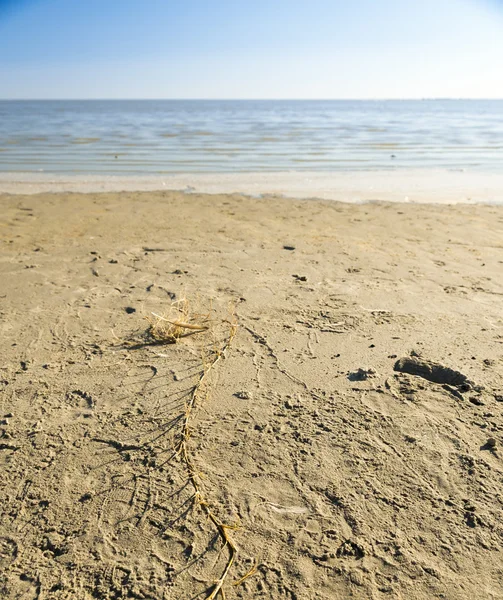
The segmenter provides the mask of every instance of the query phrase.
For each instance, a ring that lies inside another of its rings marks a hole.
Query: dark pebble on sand
[[[477,406],[483,406],[484,404],[483,400],[482,402],[478,397],[474,397],[474,396],[469,398],[469,401],[473,404]]]
[[[126,307],[125,310],[127,314],[132,314],[136,312],[136,309],[132,307]]]
[[[285,245],[284,244],[283,249],[291,251],[295,250],[295,246]]]

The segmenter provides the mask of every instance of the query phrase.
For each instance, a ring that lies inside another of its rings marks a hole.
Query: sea
[[[214,100],[85,100],[25,101],[0,101],[0,171],[11,173],[48,173],[60,175],[151,175],[201,173],[259,173],[393,171],[416,169],[435,169],[503,174],[503,100],[331,101]]]

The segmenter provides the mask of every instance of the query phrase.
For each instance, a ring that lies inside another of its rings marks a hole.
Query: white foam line
[[[253,196],[276,195],[295,198],[314,198],[355,203],[377,201],[450,204],[454,203],[485,204],[503,204],[503,174],[429,169],[411,170],[335,172],[309,172],[305,171],[248,173],[209,173],[124,176],[98,175],[60,175],[44,173],[0,173],[0,193],[31,194],[46,192],[100,192],[174,190],[190,193],[239,193]]]

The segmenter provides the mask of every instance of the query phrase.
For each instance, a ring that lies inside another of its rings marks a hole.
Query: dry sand
[[[173,297],[186,296],[202,308],[213,306],[214,319],[222,319],[234,303],[239,326],[231,347],[210,373],[205,390],[208,394],[192,415],[188,446],[196,475],[215,520],[242,526],[229,532],[238,552],[223,588],[226,598],[309,599],[503,599],[503,415],[503,207],[340,203],[155,192],[141,193],[10,195],[1,196],[0,451],[0,596],[5,599],[207,599],[229,556],[214,523],[195,500],[185,460],[177,450],[187,391],[199,380],[203,345],[225,339],[227,325],[215,320],[214,330],[187,337],[173,345],[129,345],[119,342],[146,328],[145,314],[167,312]],[[461,371],[470,382],[433,383],[421,376],[393,371],[397,359],[413,355]],[[257,571],[238,586],[233,585],[255,566]]]

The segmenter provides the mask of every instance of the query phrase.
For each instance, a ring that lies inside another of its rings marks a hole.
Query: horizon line
[[[119,98],[105,97],[79,98],[35,98],[22,97],[18,98],[0,98],[0,102],[35,101],[35,102],[52,101],[63,101],[67,102],[74,101],[179,101],[194,102],[198,101],[213,102],[250,102],[254,101],[263,102],[288,101],[297,102],[301,102],[348,101],[367,102],[390,101],[457,101],[461,100],[466,101],[502,101],[503,97],[461,97],[436,96],[426,97],[402,97],[404,98],[384,97],[324,98],[218,98],[177,98],[155,97],[147,98],[123,97]]]

